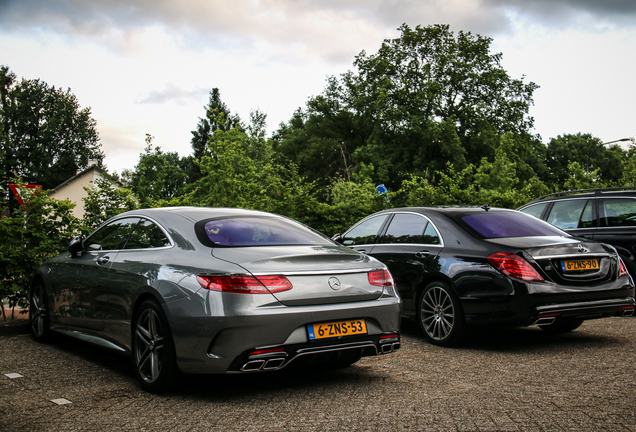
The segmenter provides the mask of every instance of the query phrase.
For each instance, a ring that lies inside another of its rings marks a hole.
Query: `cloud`
[[[158,104],[175,103],[181,105],[189,105],[197,102],[208,93],[208,90],[203,89],[185,90],[172,83],[168,83],[163,90],[149,92],[136,100],[134,102],[138,104]]]
[[[511,33],[514,19],[520,16],[530,19],[536,24],[549,26],[570,25],[584,21],[588,25],[634,25],[636,21],[636,2],[621,0],[399,0],[195,0],[184,1],[163,0],[0,0],[0,27],[4,32],[19,31],[25,28],[42,32],[54,32],[73,40],[88,40],[121,54],[134,57],[143,51],[139,36],[153,30],[162,32],[175,44],[187,51],[213,50],[260,57],[264,63],[273,61],[294,64],[311,62],[345,66],[351,64],[353,57],[363,50],[376,51],[384,38],[398,37],[397,27],[404,22],[411,26],[449,23],[453,31],[464,30],[492,37],[502,33]]]
[[[602,26],[621,26],[636,27],[636,2],[629,0],[536,0],[529,1],[524,0],[483,0],[485,7],[505,10],[534,21],[543,26],[565,28],[571,25],[582,25],[595,27]]]

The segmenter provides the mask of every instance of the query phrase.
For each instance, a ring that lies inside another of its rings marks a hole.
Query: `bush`
[[[9,209],[9,202],[5,200],[0,201],[0,236],[2,240],[2,245],[0,249],[0,298],[2,317],[6,319],[4,305],[5,301],[11,309],[20,308],[26,311],[28,307],[30,283],[33,275],[38,266],[44,261],[57,255],[66,249],[70,240],[79,233],[80,221],[72,215],[72,210],[76,205],[68,200],[57,200],[48,198],[46,191],[41,191],[29,197],[27,206]]]

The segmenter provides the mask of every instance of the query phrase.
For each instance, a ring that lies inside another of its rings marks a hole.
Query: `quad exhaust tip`
[[[394,352],[401,348],[401,343],[399,342],[393,342],[395,343],[391,343],[383,344],[381,347],[381,353],[384,354]]]
[[[547,313],[545,314],[541,314],[535,323],[537,325],[548,325],[554,323],[554,322],[559,315],[559,313]]]
[[[274,370],[278,369],[282,367],[286,359],[283,357],[281,358],[263,359],[253,360],[248,362],[239,369],[247,372],[251,371],[268,370]]]

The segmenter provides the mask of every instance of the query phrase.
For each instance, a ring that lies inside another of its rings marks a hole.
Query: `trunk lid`
[[[617,254],[613,248],[605,244],[572,237],[526,237],[522,238],[512,238],[492,239],[488,241],[494,244],[521,249],[523,256],[546,278],[560,285],[579,286],[593,286],[615,280],[618,276],[619,263]]]
[[[212,254],[217,258],[237,264],[253,275],[285,275],[294,286],[291,290],[273,293],[279,302],[288,306],[338,303],[371,300],[379,298],[383,292],[383,287],[369,284],[368,272],[385,268],[381,263],[370,257],[347,248],[336,246],[261,246],[257,247],[215,248]]]

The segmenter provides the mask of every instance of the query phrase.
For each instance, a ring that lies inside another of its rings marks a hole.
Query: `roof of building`
[[[123,188],[123,184],[120,181],[112,179],[108,173],[104,169],[94,163],[87,168],[82,171],[80,171],[75,175],[54,188],[54,189],[49,192],[50,193],[58,192],[57,191],[71,183],[78,178],[79,178],[93,170],[98,170],[99,174],[101,174],[110,179],[119,186]]]

